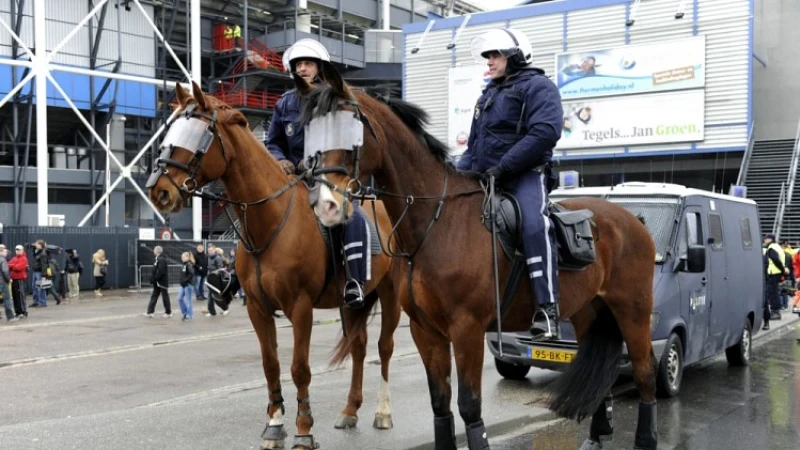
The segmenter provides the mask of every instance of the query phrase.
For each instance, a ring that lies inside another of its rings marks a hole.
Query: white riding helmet
[[[282,60],[285,71],[294,74],[294,62],[299,59],[312,59],[321,62],[330,63],[330,56],[328,51],[320,42],[313,39],[305,38],[299,40],[284,52]]]
[[[488,57],[488,53],[492,51],[496,51],[507,58],[510,67],[514,69],[518,69],[526,67],[532,64],[533,60],[533,53],[531,44],[527,37],[521,31],[509,28],[500,28],[488,31],[472,39],[471,44],[471,49],[473,57],[478,64],[483,64]]]

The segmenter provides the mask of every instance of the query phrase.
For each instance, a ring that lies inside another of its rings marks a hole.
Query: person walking
[[[23,319],[28,317],[27,305],[25,297],[25,286],[28,276],[27,272],[29,268],[27,253],[22,245],[15,246],[15,255],[12,259],[8,261],[12,283],[12,294],[15,312],[17,318]]]
[[[105,281],[107,274],[109,262],[106,257],[105,251],[103,249],[99,249],[92,255],[93,270],[93,274],[95,281],[95,295],[98,297],[104,296],[101,291],[105,284]]]
[[[155,260],[151,277],[151,282],[153,286],[153,291],[146,312],[142,315],[152,318],[154,315],[155,307],[159,297],[161,296],[165,312],[162,317],[170,318],[172,314],[170,300],[168,290],[169,279],[168,274],[168,267],[166,259],[163,255],[163,250],[161,246],[156,246],[154,249]]]
[[[192,293],[194,292],[195,273],[194,268],[196,262],[191,252],[184,252],[181,256],[183,264],[180,277],[180,289],[178,295],[178,299],[183,321],[190,321],[193,317]]]

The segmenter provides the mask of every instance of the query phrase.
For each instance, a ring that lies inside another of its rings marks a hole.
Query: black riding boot
[[[549,340],[558,339],[559,334],[558,329],[558,316],[557,307],[554,303],[543,306],[534,313],[534,319],[530,330],[534,341]]]

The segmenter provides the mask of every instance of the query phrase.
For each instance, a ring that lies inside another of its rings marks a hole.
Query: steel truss
[[[138,9],[157,36],[157,43],[170,54],[185,79],[201,82],[200,0],[191,0],[189,19],[191,23],[191,45],[187,50],[191,61],[192,73],[188,71],[146,11],[139,0],[88,0],[90,11],[51,51],[46,50],[46,32],[47,0],[27,0],[28,4],[33,3],[34,42],[32,48],[20,38],[26,0],[10,0],[11,8],[11,26],[0,15],[0,25],[12,38],[12,59],[0,58],[0,64],[11,66],[13,80],[17,80],[17,75],[22,69],[22,79],[0,101],[0,108],[12,100],[12,128],[5,124],[0,132],[8,135],[14,148],[14,176],[15,222],[20,222],[27,186],[27,169],[30,150],[33,114],[34,108],[36,113],[37,206],[37,225],[48,225],[48,111],[45,94],[33,108],[33,93],[45,93],[49,82],[73,111],[90,135],[87,143],[90,148],[101,147],[120,172],[116,179],[107,185],[104,194],[96,199],[96,187],[110,167],[96,172],[92,158],[89,154],[92,173],[92,199],[95,203],[87,215],[80,221],[79,226],[84,226],[91,220],[96,225],[98,218],[95,214],[113,192],[126,178],[163,223],[167,222],[132,177],[132,170],[157,140],[174,117],[174,113],[158,128],[150,139],[127,165],[123,164],[110,149],[107,140],[98,134],[96,127],[109,124],[116,108],[116,84],[110,102],[101,105],[101,100],[111,86],[112,80],[123,80],[161,86],[172,90],[177,82],[118,73],[122,63],[120,38],[120,56],[110,69],[97,65],[97,57],[104,31],[109,5],[115,5],[119,20],[120,8]],[[88,120],[52,75],[55,71],[90,76],[90,92],[95,92],[96,76],[104,80],[97,95],[91,98]],[[88,24],[90,35],[90,63],[88,68],[68,66],[54,63],[53,58]],[[193,209],[193,239],[201,239],[201,202],[195,202]],[[27,124],[25,136],[20,133],[20,118],[23,102],[26,102]],[[24,156],[20,162],[18,148],[24,138]],[[105,123],[98,123],[98,112],[105,114]],[[2,138],[4,148],[6,140]]]

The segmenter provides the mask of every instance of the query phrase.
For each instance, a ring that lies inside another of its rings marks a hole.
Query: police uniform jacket
[[[561,136],[563,121],[563,113],[560,94],[555,84],[546,77],[541,69],[527,68],[515,72],[502,80],[492,80],[481,95],[475,107],[467,148],[458,163],[458,169],[482,173],[499,164],[505,173],[516,174],[528,171],[551,161],[554,147]]]
[[[265,144],[269,152],[278,160],[288,160],[297,166],[304,156],[304,134],[303,129],[298,122],[301,103],[295,88],[283,94],[277,103],[271,120]]]

